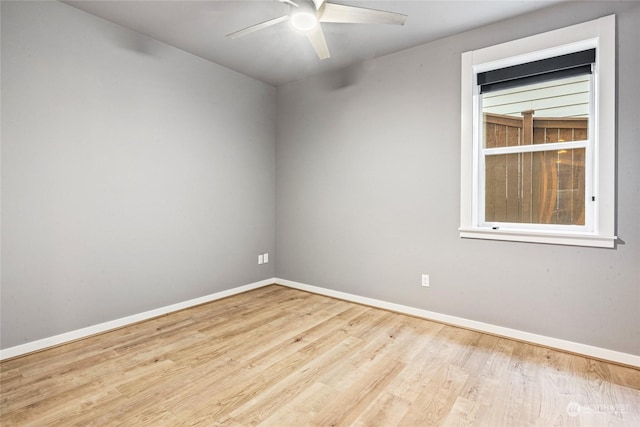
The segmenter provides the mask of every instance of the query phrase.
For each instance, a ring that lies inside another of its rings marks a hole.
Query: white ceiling
[[[333,0],[337,3],[403,13],[409,15],[404,26],[354,24],[322,24],[331,55],[330,59],[320,61],[304,35],[295,33],[285,22],[238,39],[229,39],[224,35],[251,25],[287,14],[290,7],[275,0],[233,1],[212,0],[188,1],[179,0],[147,1],[128,0],[88,1],[64,1],[75,7],[267,83],[276,86],[325,71],[340,69],[365,60],[408,48],[555,4],[562,0],[444,1],[419,0],[385,1],[370,0],[363,1]],[[130,48],[144,50],[138,43]]]

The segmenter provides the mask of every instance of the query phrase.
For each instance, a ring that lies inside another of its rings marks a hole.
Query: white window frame
[[[592,21],[486,48],[462,53],[461,127],[461,198],[460,237],[471,238],[612,248],[615,244],[615,146],[615,14]],[[596,47],[596,62],[592,73],[590,127],[587,151],[587,164],[592,166],[586,174],[586,226],[560,226],[554,225],[501,223],[499,227],[483,222],[479,211],[485,202],[479,199],[483,173],[481,157],[482,143],[481,98],[476,78],[477,73],[575,52]]]

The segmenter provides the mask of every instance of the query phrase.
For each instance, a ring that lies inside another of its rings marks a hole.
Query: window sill
[[[607,248],[614,248],[617,236],[606,236],[591,234],[580,234],[543,232],[545,233],[520,230],[496,230],[484,228],[459,228],[461,238],[467,238],[523,242],[566,245]]]

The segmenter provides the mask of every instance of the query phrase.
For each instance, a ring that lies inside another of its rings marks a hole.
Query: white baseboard
[[[108,331],[173,312],[234,295],[251,290],[275,283],[275,279],[268,279],[230,289],[205,296],[159,308],[80,329],[16,346],[0,350],[0,360],[4,360],[70,342]]]
[[[88,337],[176,311],[227,297],[275,283],[284,286],[361,304],[410,315],[451,325],[539,345],[611,362],[640,368],[640,356],[545,336],[448,315],[384,301],[314,286],[279,278],[272,278],[171,305],[110,321],[73,331],[8,348],[0,351],[0,360],[8,359]]]
[[[275,278],[275,283],[288,287],[336,298],[365,305],[393,311],[468,329],[552,348],[597,359],[608,361],[624,365],[640,368],[640,356],[588,345],[526,332],[439,313],[351,294],[283,279]]]

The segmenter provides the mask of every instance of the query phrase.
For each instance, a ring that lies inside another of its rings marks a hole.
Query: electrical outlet
[[[422,274],[422,281],[421,283],[423,287],[429,287],[430,285],[429,279],[429,275],[425,274]]]
[[[265,264],[269,262],[269,255],[268,253],[264,253],[263,256],[263,260]]]
[[[258,264],[261,265],[264,263],[264,258],[263,254],[260,254],[258,257]]]

